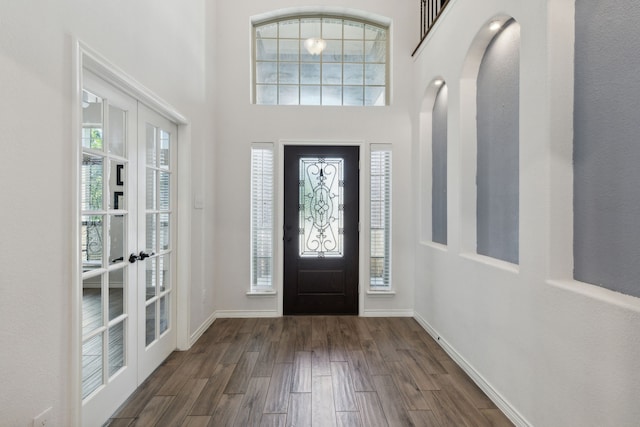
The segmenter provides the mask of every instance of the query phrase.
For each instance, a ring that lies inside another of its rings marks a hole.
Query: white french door
[[[174,288],[175,256],[173,247],[175,224],[175,201],[176,175],[175,170],[177,129],[176,125],[139,103],[138,114],[138,181],[144,185],[139,185],[138,210],[137,247],[143,249],[138,255],[138,365],[138,383],[142,382],[176,347],[175,309],[176,305]]]
[[[82,426],[101,426],[135,389],[176,347],[175,308],[175,257],[173,246],[175,225],[176,151],[177,127],[173,124],[86,70],[83,73],[81,182],[79,187],[81,206],[82,325]]]

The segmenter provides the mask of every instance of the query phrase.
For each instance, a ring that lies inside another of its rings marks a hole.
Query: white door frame
[[[190,291],[191,270],[190,266],[191,204],[191,142],[189,121],[180,112],[81,41],[73,39],[73,84],[71,97],[72,113],[70,155],[74,162],[72,182],[72,251],[70,257],[72,263],[71,284],[71,345],[69,394],[72,398],[70,420],[72,425],[81,425],[82,397],[81,385],[82,349],[82,301],[81,282],[80,247],[80,201],[77,189],[80,184],[81,147],[79,143],[82,120],[82,104],[83,70],[89,70],[109,83],[178,125],[178,166],[176,250],[177,280],[176,287],[177,309],[176,325],[177,331],[177,349],[186,350],[190,347],[189,333]]]
[[[369,275],[369,245],[367,228],[364,224],[369,224],[369,204],[368,200],[369,192],[368,182],[366,179],[369,175],[369,164],[367,157],[369,153],[363,140],[326,140],[282,139],[276,144],[277,150],[277,157],[275,168],[277,174],[276,195],[274,200],[276,224],[276,257],[274,261],[274,282],[276,286],[276,292],[280,295],[277,300],[277,310],[278,316],[283,316],[284,280],[284,250],[283,237],[284,215],[284,198],[280,195],[284,195],[284,147],[293,145],[300,146],[356,146],[359,150],[359,219],[360,228],[358,241],[359,247],[358,302],[358,316],[364,316],[364,295],[367,288],[362,280]]]

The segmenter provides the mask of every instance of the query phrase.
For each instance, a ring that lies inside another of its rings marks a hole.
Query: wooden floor
[[[174,352],[130,398],[106,425],[113,427],[126,426],[295,426],[299,427],[364,426],[508,426],[512,424],[415,321],[409,318],[317,317],[288,317],[269,319],[218,319],[188,352]]]

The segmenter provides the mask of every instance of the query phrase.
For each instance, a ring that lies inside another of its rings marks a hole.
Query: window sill
[[[448,246],[436,242],[430,241],[421,241],[420,243],[422,246],[427,247],[438,250],[444,252],[448,252]]]
[[[258,291],[250,291],[246,292],[246,295],[251,297],[270,296],[275,296],[278,292],[274,290],[260,290]]]
[[[392,290],[384,290],[386,291],[378,290],[367,290],[366,293],[368,296],[379,297],[391,297],[396,295],[396,292]]]
[[[491,257],[474,253],[462,253],[460,256],[467,259],[472,260],[476,262],[509,272],[517,274],[519,273],[519,264],[515,264],[505,261]]]

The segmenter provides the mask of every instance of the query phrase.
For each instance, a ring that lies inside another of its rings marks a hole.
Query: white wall
[[[71,275],[72,197],[73,142],[72,137],[72,37],[77,37],[178,109],[191,121],[186,133],[192,144],[191,178],[194,198],[202,200],[204,209],[192,210],[192,243],[190,333],[194,333],[215,311],[275,313],[278,298],[248,298],[245,293],[249,286],[249,151],[251,142],[290,140],[346,140],[394,144],[394,283],[398,295],[385,299],[365,298],[364,313],[408,313],[415,307],[417,317],[461,357],[460,361],[493,388],[520,420],[537,426],[574,425],[633,425],[640,416],[640,305],[639,300],[572,280],[571,161],[573,1],[455,0],[415,61],[409,55],[415,44],[415,1],[351,0],[345,5],[392,19],[392,106],[374,109],[254,106],[250,104],[250,17],[284,7],[311,5],[304,1],[265,0],[239,6],[231,2],[160,0],[123,1],[61,0],[53,2],[0,1],[0,181],[2,185],[0,260],[0,418],[3,426],[27,426],[40,411],[53,406],[52,425],[69,426],[75,402],[70,401]],[[474,101],[472,79],[464,79],[467,54],[478,31],[493,15],[506,13],[516,18],[522,27],[521,66],[520,267],[514,269],[473,256],[475,229],[473,155]],[[419,242],[422,173],[419,113],[424,91],[435,77],[445,77],[449,90],[449,246],[445,249]],[[331,6],[332,2],[323,0],[312,3]]]
[[[212,226],[203,226],[205,218],[212,216],[213,177],[202,160],[206,156],[213,162],[213,114],[207,73],[212,72],[212,52],[206,38],[206,17],[213,14],[206,1],[150,0],[129,1],[63,0],[54,1],[0,1],[0,129],[2,152],[0,156],[0,180],[2,187],[0,262],[0,424],[4,426],[30,426],[33,417],[49,407],[54,407],[48,423],[53,426],[72,426],[73,402],[70,397],[73,368],[70,364],[72,273],[71,269],[73,228],[71,207],[75,192],[72,183],[73,158],[76,141],[72,140],[73,37],[77,37],[173,106],[191,121],[187,131],[191,139],[194,160],[191,175],[194,187],[205,202],[205,209],[193,212],[193,272],[193,299],[192,332],[213,312],[210,271],[204,269],[202,261],[206,256],[198,251],[205,241],[212,240]],[[209,180],[205,187],[203,176]]]
[[[420,113],[425,91],[434,78],[443,77],[449,88],[449,150],[448,179],[449,245],[445,247],[416,241],[415,316],[430,329],[518,423],[539,426],[636,426],[640,415],[637,397],[640,391],[640,300],[572,280],[572,204],[573,40],[574,4],[573,0],[536,1],[490,0],[483,2],[456,0],[449,7],[417,57],[414,70],[413,149],[422,154],[414,157],[415,179],[423,179],[429,168],[430,139],[421,136]],[[487,40],[485,25],[496,16],[513,16],[521,25],[520,99],[520,264],[515,266],[475,255],[475,73]],[[416,220],[420,225],[430,193],[417,185],[414,192]]]
[[[413,94],[410,89],[412,65],[410,54],[415,44],[416,18],[413,1],[390,2],[386,0],[352,0],[340,2],[341,6],[383,16],[392,20],[392,93],[391,106],[378,108],[257,106],[250,103],[251,78],[250,71],[251,37],[251,17],[287,7],[333,6],[336,2],[300,0],[295,1],[265,0],[244,3],[242,8],[232,2],[219,2],[216,21],[217,57],[217,104],[216,221],[216,293],[215,302],[220,316],[255,314],[276,316],[281,293],[273,297],[250,297],[245,294],[250,288],[250,209],[250,146],[251,142],[308,141],[349,141],[365,143],[393,143],[393,284],[397,293],[393,297],[379,298],[366,296],[360,311],[369,314],[385,313],[398,314],[411,314],[413,302],[413,229],[411,225],[411,193],[405,190],[412,185],[409,165],[411,161],[411,139],[410,108]],[[361,162],[367,162],[368,152],[366,148],[361,151]],[[276,227],[278,241],[282,224],[278,222]],[[368,287],[361,276],[361,292]],[[369,178],[363,174],[361,181]]]

